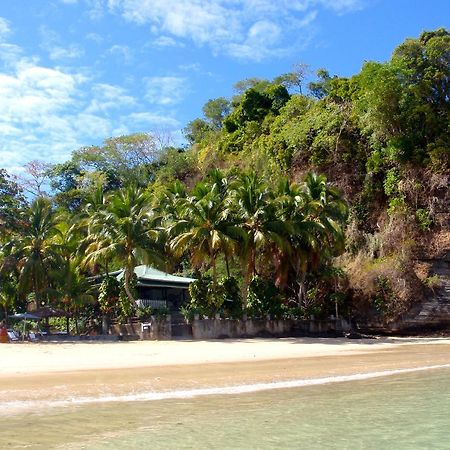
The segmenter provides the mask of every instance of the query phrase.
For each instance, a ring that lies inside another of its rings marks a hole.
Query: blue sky
[[[15,174],[21,174],[24,164],[32,160],[59,162],[67,160],[73,150],[83,146],[100,144],[107,137],[143,131],[170,134],[175,142],[181,142],[181,129],[193,118],[201,116],[201,107],[208,99],[232,95],[234,82],[251,77],[271,78],[289,71],[295,63],[307,63],[313,71],[324,66],[333,74],[348,76],[358,72],[365,60],[386,61],[396,46],[408,37],[417,37],[423,30],[450,26],[450,0],[143,0],[0,0],[0,166]]]

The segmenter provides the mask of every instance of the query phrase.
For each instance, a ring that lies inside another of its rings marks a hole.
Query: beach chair
[[[40,340],[38,335],[37,334],[33,332],[29,332],[28,336],[28,340],[31,342],[35,342]]]
[[[12,330],[8,330],[7,333],[8,333],[8,337],[10,342],[15,342],[19,341],[19,338],[15,332],[15,331]]]

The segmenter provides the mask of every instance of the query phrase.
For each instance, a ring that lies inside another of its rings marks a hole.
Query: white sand
[[[16,375],[31,375],[43,373],[69,372],[102,369],[124,369],[146,367],[258,361],[327,356],[334,356],[377,352],[409,345],[450,344],[450,339],[442,338],[383,338],[375,340],[351,340],[344,338],[335,339],[317,338],[287,338],[281,339],[218,340],[206,341],[144,341],[122,342],[34,343],[0,344],[0,377],[10,377]]]

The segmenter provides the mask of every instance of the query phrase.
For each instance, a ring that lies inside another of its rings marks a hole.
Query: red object
[[[2,326],[0,326],[0,343],[8,343],[9,341],[8,335],[6,327]]]

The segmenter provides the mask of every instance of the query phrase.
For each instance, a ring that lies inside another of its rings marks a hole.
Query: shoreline
[[[206,341],[144,341],[115,343],[13,344],[0,346],[0,392],[3,402],[34,405],[88,398],[127,396],[142,393],[163,393],[177,391],[222,388],[255,384],[288,382],[294,380],[312,380],[327,377],[346,377],[358,374],[419,368],[450,364],[450,339],[436,338],[383,338],[356,342],[346,339],[312,338],[287,338],[283,339],[261,339]]]

